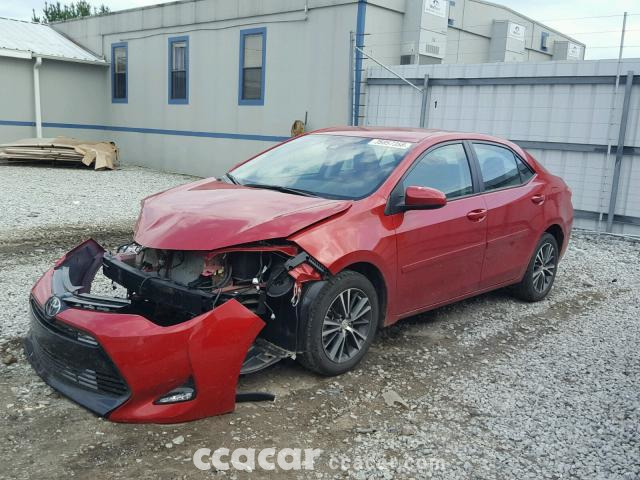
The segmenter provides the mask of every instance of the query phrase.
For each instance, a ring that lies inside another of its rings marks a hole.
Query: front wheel
[[[304,352],[298,357],[301,364],[312,371],[329,376],[342,374],[354,368],[364,356],[371,345],[377,329],[379,318],[379,309],[377,292],[369,280],[361,274],[353,271],[343,271],[328,281],[312,301],[304,326]]]
[[[516,296],[526,301],[533,302],[544,299],[548,294],[553,284],[557,271],[559,259],[559,248],[556,240],[550,233],[545,233],[539,241],[523,278],[521,282],[515,286],[514,291]]]

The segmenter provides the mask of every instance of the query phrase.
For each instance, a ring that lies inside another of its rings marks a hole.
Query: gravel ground
[[[82,188],[63,180],[76,171],[0,167],[2,206],[15,196],[30,201],[29,208],[42,215],[21,220],[15,207],[0,222],[0,287],[9,300],[1,314],[0,351],[0,457],[8,460],[0,464],[0,478],[96,478],[246,478],[244,472],[203,472],[195,468],[191,459],[197,448],[322,448],[313,472],[285,472],[295,478],[463,478],[640,479],[640,242],[575,233],[551,294],[545,301],[527,305],[515,300],[505,291],[497,291],[400,322],[381,333],[360,368],[338,378],[322,378],[306,372],[294,362],[283,362],[261,373],[241,379],[241,391],[269,391],[277,394],[275,403],[239,404],[235,413],[190,423],[166,426],[113,424],[98,418],[55,393],[32,372],[20,350],[19,339],[27,327],[26,298],[30,285],[60,254],[89,234],[111,248],[128,239],[141,197],[188,179],[134,168],[116,172],[82,172]],[[68,206],[76,191],[99,191],[100,204],[111,205],[113,200],[101,184],[105,174],[116,177],[120,191],[134,192],[118,198],[119,208],[108,207],[105,216],[93,215],[77,222],[77,209]],[[60,196],[25,192],[12,182],[8,189],[3,185],[9,176],[27,186],[47,176],[40,189],[62,184]],[[252,476],[272,479],[282,473],[258,470]]]
[[[46,269],[70,247],[90,237],[103,241],[128,241],[143,198],[152,194],[195,179],[189,176],[163,173],[145,168],[126,166],[114,171],[95,171],[90,169],[17,165],[0,165],[0,203],[4,211],[0,218],[0,283],[7,307],[0,311],[0,337],[25,335],[27,306],[24,300],[29,288]]]
[[[131,221],[136,219],[141,199],[149,195],[192,180],[194,177],[176,174],[169,174],[139,167],[125,166],[115,171],[96,171],[84,168],[45,167],[18,165],[0,165],[2,207],[5,213],[0,218],[0,243],[25,239],[32,233],[38,234],[39,229],[49,230],[53,229],[61,233],[85,228],[105,225],[131,228]]]

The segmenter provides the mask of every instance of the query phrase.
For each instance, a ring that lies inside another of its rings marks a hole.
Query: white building
[[[2,19],[0,30],[0,142],[35,136],[39,124],[45,137],[60,135],[117,142],[123,161],[174,171],[204,175],[218,175],[235,163],[288,137],[292,121],[305,118],[309,129],[349,123],[362,117],[358,101],[352,111],[352,88],[360,99],[364,71],[371,61],[351,48],[351,41],[387,64],[414,63],[458,63],[583,58],[585,46],[508,9],[479,0],[207,0],[186,0],[42,26]],[[63,39],[88,57],[80,60],[69,54],[53,55],[31,39],[46,32],[49,37]],[[40,91],[41,121],[36,117],[36,91]]]

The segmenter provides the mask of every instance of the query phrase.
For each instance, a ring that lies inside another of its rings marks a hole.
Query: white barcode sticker
[[[403,142],[391,140],[383,139],[372,139],[369,143],[369,145],[386,147],[402,149],[407,149],[411,147],[413,143],[407,142]]]

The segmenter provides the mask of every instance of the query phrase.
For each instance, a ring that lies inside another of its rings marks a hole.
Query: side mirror
[[[414,186],[410,186],[406,188],[405,193],[404,210],[429,209],[433,209],[440,208],[446,205],[447,201],[446,196],[442,191],[433,188]]]

